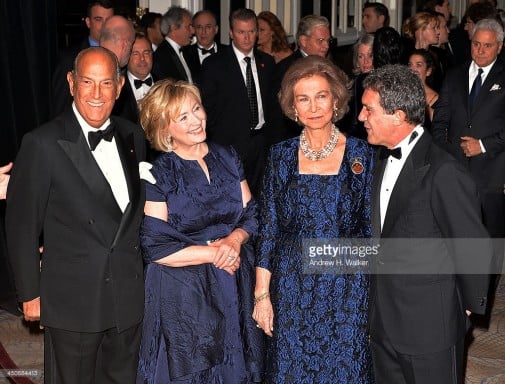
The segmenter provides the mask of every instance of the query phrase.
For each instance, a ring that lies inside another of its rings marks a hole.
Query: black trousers
[[[464,336],[459,342],[447,349],[427,354],[419,354],[413,355],[403,354],[396,350],[385,333],[380,320],[370,325],[374,327],[374,337],[371,338],[371,348],[373,363],[375,380],[376,384],[463,384],[464,354]]]
[[[136,325],[119,333],[115,327],[99,333],[85,333],[68,331],[49,327],[45,327],[44,352],[45,384],[110,384],[114,383],[121,384],[135,383],[136,377],[141,331],[140,325]]]

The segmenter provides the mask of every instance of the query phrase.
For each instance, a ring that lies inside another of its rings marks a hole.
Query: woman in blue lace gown
[[[280,143],[272,147],[265,177],[260,206],[260,227],[257,245],[254,319],[269,337],[266,358],[267,383],[365,384],[373,382],[367,332],[368,280],[366,265],[353,270],[329,269],[310,270],[309,259],[303,251],[303,241],[319,239],[335,245],[335,239],[363,238],[363,242],[371,236],[370,215],[370,192],[373,152],[366,142],[340,134],[334,123],[346,112],[348,99],[346,75],[327,60],[316,56],[310,56],[294,63],[284,77],[281,90],[281,105],[285,114],[304,126],[301,136]]]
[[[145,218],[141,230],[141,243],[146,264],[145,281],[145,309],[137,383],[181,384],[232,384],[260,382],[262,369],[262,336],[251,317],[253,301],[254,259],[252,247],[249,242],[257,232],[257,220],[254,206],[239,158],[233,149],[205,142],[206,113],[202,108],[198,89],[189,83],[164,80],[154,85],[141,103],[141,121],[149,140],[157,150],[165,152],[156,159],[151,171],[157,183],[146,186]]]

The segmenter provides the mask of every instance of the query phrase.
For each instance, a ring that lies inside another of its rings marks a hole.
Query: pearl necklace
[[[333,151],[338,141],[339,137],[339,131],[333,124],[331,136],[327,144],[320,150],[315,150],[310,148],[307,143],[305,133],[305,129],[301,131],[300,138],[300,148],[305,157],[312,161],[319,161],[324,159],[328,157]]]

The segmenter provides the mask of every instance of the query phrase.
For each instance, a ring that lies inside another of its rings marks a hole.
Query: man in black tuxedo
[[[52,75],[52,95],[51,116],[54,117],[61,113],[71,105],[71,96],[68,91],[68,84],[66,80],[67,73],[72,70],[75,58],[81,50],[94,46],[99,46],[100,34],[105,22],[114,15],[114,9],[111,0],[93,0],[88,3],[86,16],[84,20],[86,25],[89,30],[89,34],[82,42],[77,45],[61,51],[59,55],[58,63]]]
[[[22,303],[25,319],[29,321],[39,320],[45,328],[45,378],[50,383],[135,383],[143,306],[143,265],[139,245],[139,231],[145,197],[139,174],[139,162],[145,158],[145,137],[139,126],[117,117],[109,117],[124,80],[115,55],[101,47],[92,47],[78,53],[74,70],[67,77],[74,100],[72,107],[55,119],[25,135],[9,182],[6,219],[8,249],[19,299]],[[38,252],[41,238],[43,247],[42,258]]]
[[[205,59],[200,76],[200,87],[202,94],[202,101],[207,112],[207,129],[209,139],[224,145],[233,145],[243,161],[246,177],[253,193],[257,196],[261,183],[269,140],[268,135],[270,129],[275,129],[280,113],[275,110],[274,95],[271,88],[275,63],[274,59],[269,55],[254,49],[257,36],[257,20],[254,11],[247,9],[237,9],[230,16],[230,36],[233,44],[224,48],[217,53]],[[247,80],[247,69],[250,64],[254,90],[251,91],[256,103],[254,111],[248,95]]]
[[[369,312],[369,323],[375,379],[377,383],[414,384],[435,384],[462,383],[464,340],[471,311],[482,315],[486,309],[489,267],[492,257],[492,246],[481,220],[479,199],[476,186],[468,172],[451,156],[432,142],[430,135],[422,127],[425,111],[425,98],[424,89],[419,77],[403,65],[386,65],[370,73],[364,82],[363,107],[358,119],[364,122],[370,144],[380,146],[374,172],[372,191],[372,225],[374,236],[379,239],[380,246],[371,280]]]
[[[154,82],[153,76],[151,74],[153,49],[152,51],[151,43],[145,35],[137,32],[129,60],[125,77],[125,83],[115,104],[112,113],[113,115],[120,116],[135,123],[139,123],[139,116],[138,103],[150,89]]]
[[[484,222],[491,236],[496,239],[493,273],[499,276],[502,272],[505,230],[505,196],[504,191],[505,177],[505,62],[499,57],[503,44],[504,34],[502,26],[493,19],[483,19],[476,24],[473,30],[471,50],[472,61],[455,68],[447,74],[441,90],[439,99],[436,103],[432,127],[434,140],[451,153],[472,175],[479,189],[483,205]],[[480,80],[480,92],[471,92],[476,79]],[[482,74],[479,78],[479,69],[482,69]]]
[[[195,32],[196,40],[196,44],[189,45],[183,48],[183,53],[191,72],[194,81],[197,85],[199,82],[199,77],[203,60],[222,49],[225,46],[215,41],[216,36],[219,30],[216,17],[210,10],[201,10],[194,15],[192,21],[192,25]]]
[[[189,68],[183,53],[183,47],[189,45],[193,34],[192,21],[192,15],[188,10],[178,6],[171,6],[162,18],[161,25],[161,31],[166,37],[153,54],[153,74],[160,80],[167,78],[171,78],[175,80],[184,80],[193,83],[192,75]]]

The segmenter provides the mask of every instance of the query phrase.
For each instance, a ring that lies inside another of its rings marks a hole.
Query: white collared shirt
[[[108,182],[118,205],[123,213],[129,203],[129,197],[127,184],[122,164],[116,144],[115,138],[110,142],[102,139],[93,152],[91,152],[104,176]],[[110,123],[110,118],[98,129],[90,126],[79,113],[74,102],[72,108],[82,130],[85,138],[89,146],[88,133],[106,129]]]
[[[259,85],[259,79],[254,54],[252,49],[247,56],[251,58],[251,67],[255,84],[256,90],[257,99],[258,107],[258,123],[255,129],[260,129],[265,123],[264,113],[263,108],[260,88]],[[232,41],[232,46],[240,66],[244,81],[244,84],[246,84],[246,73],[247,63],[243,60],[246,56],[236,48]]]
[[[395,148],[401,148],[402,154],[401,159],[397,159],[392,156],[387,157],[387,163],[381,183],[380,196],[380,206],[381,230],[382,230],[390,199],[393,190],[399,175],[407,159],[415,145],[424,132],[422,125],[417,125]],[[410,142],[413,131],[417,132],[417,136]]]
[[[201,50],[206,48],[204,48],[197,44],[197,48],[200,64],[202,64],[204,60],[205,59],[211,55],[211,53],[206,53],[204,54],[203,55]],[[213,45],[208,48],[208,50],[213,49],[214,49],[215,53],[217,53],[218,52],[217,45],[214,41]]]
[[[146,94],[150,89],[151,87],[144,83],[138,89],[135,87],[134,80],[142,80],[144,79],[140,79],[135,76],[129,71],[127,71],[127,76],[129,83],[130,81],[131,88],[134,94],[135,98],[137,102],[141,100]],[[151,73],[146,78],[152,77]]]
[[[190,70],[185,59],[183,54],[181,50],[182,48],[179,44],[174,41],[167,36],[165,38],[166,40],[172,47],[178,55],[186,73],[189,82],[193,84],[193,81]]]

